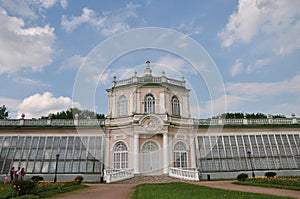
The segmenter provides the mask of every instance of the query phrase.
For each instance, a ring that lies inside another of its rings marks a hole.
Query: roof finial
[[[150,61],[148,61],[150,60],[146,61],[147,67],[150,67]]]
[[[150,61],[146,61],[147,66],[146,67],[145,72],[144,70],[144,74],[150,76],[148,75],[152,75],[151,72],[152,74],[152,70],[150,68]]]

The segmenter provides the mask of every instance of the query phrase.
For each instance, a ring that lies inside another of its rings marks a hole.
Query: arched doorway
[[[149,141],[145,143],[142,148],[142,171],[143,175],[159,175],[161,174],[160,161],[160,153],[158,144],[153,141]]]

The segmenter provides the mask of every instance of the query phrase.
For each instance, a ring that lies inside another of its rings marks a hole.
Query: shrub
[[[83,182],[83,177],[82,176],[78,176],[75,178],[75,182],[78,182],[76,183],[81,184],[82,180]]]
[[[248,175],[244,173],[242,173],[238,175],[237,178],[238,181],[245,181],[248,177]]]
[[[266,172],[265,175],[267,178],[275,177],[277,174],[276,172]]]
[[[12,187],[13,185],[13,189],[17,194],[19,196],[27,194],[31,194],[35,193],[37,184],[31,180],[25,180],[19,179],[14,181]]]
[[[45,180],[44,179],[44,178],[40,176],[32,176],[31,179],[33,182],[37,182]]]

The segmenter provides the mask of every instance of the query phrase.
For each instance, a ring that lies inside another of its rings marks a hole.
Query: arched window
[[[172,115],[180,116],[180,103],[178,98],[176,97],[178,96],[173,96],[171,100],[172,108]]]
[[[113,151],[113,161],[114,169],[124,169],[128,167],[128,150],[126,146],[123,142],[119,142],[115,144]]]
[[[178,142],[174,147],[174,167],[179,168],[187,168],[187,153],[185,144],[181,142]]]
[[[118,104],[118,115],[121,116],[125,116],[129,115],[127,113],[127,109],[128,103],[127,98],[123,95],[119,97]]]
[[[144,99],[144,112],[150,114],[155,113],[155,99],[153,95],[151,94],[147,94]]]

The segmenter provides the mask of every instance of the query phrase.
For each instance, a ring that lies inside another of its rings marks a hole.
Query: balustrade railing
[[[199,174],[197,169],[195,168],[188,168],[184,169],[182,168],[177,168],[171,167],[169,170],[169,176],[172,177],[182,179],[184,180],[199,181]]]
[[[0,119],[0,126],[88,126],[105,126],[105,119],[49,119]],[[255,119],[249,119],[243,118],[245,119],[193,119],[194,125],[212,125],[210,126],[219,125],[266,125],[270,124],[281,125],[287,125],[300,124],[300,118],[277,118]]]
[[[134,177],[134,169],[124,169],[120,170],[110,169],[106,169],[105,171],[104,180],[106,180],[106,183],[110,183],[124,180],[129,179]]]
[[[185,86],[185,81],[183,81],[175,79],[164,77],[147,76],[139,77],[134,76],[134,77],[122,80],[121,80],[115,82],[115,86],[121,86],[134,83],[163,83],[167,82],[167,83],[179,86]]]
[[[193,119],[194,125],[265,125],[272,124],[279,125],[283,125],[288,124],[286,125],[296,124],[300,124],[300,118],[275,118],[255,119],[249,119],[243,118],[245,119]]]
[[[105,120],[103,119],[80,119],[76,120],[68,119],[4,119],[0,120],[0,126],[104,126],[105,122]]]

